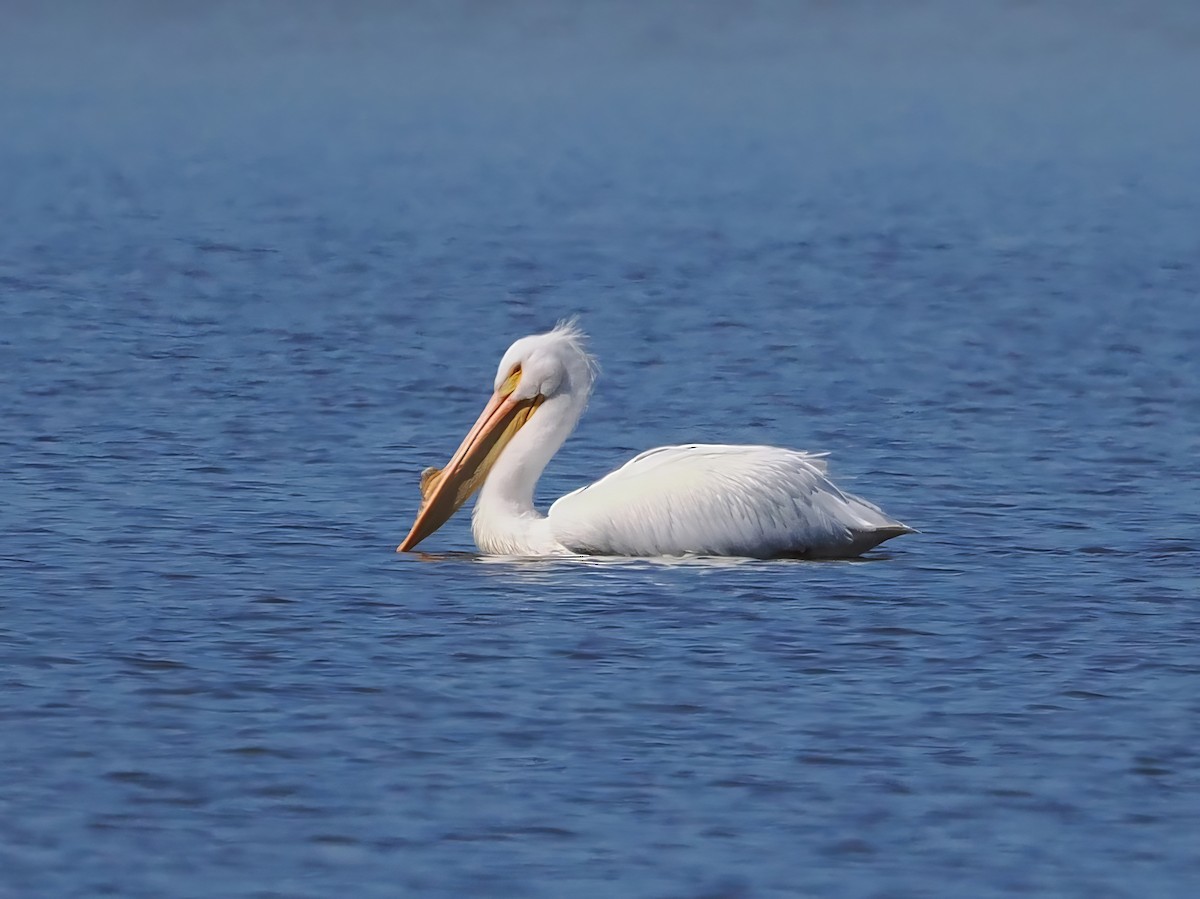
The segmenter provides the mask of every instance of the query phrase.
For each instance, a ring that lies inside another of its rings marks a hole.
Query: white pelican
[[[776,447],[744,445],[693,445],[662,447],[644,452],[597,482],[558,499],[544,515],[533,506],[534,488],[546,465],[573,430],[589,398],[597,372],[594,361],[583,347],[585,336],[573,322],[563,322],[548,333],[524,337],[513,343],[500,362],[491,399],[444,469],[425,469],[421,483],[423,502],[411,530],[396,550],[408,552],[443,525],[474,492],[482,487],[471,521],[475,542],[483,553],[528,556],[567,554],[650,556],[695,554],[758,557],[853,557],[912,529],[884,514],[877,506],[837,488],[826,476],[826,464],[820,456]]]

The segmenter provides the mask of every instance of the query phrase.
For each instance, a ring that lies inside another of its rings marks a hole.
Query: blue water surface
[[[0,444],[8,463],[0,494],[0,897],[725,897],[1193,897],[1200,888],[1200,152],[1200,15],[1193,4],[808,3],[172,4],[10,4],[0,36]],[[655,445],[694,441],[771,443],[829,453],[835,480],[922,530],[851,563],[682,560],[504,561],[476,556],[465,510],[411,556],[392,552],[416,513],[420,469],[443,464],[489,395],[496,364],[511,340],[577,313],[604,370],[588,412],[538,488],[545,504]]]

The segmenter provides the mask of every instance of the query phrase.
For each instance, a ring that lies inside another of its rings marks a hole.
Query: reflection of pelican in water
[[[409,551],[444,524],[475,491],[482,488],[473,513],[473,534],[479,549],[486,553],[532,556],[562,554],[645,556],[697,554],[767,558],[785,556],[854,557],[893,537],[914,532],[870,503],[838,489],[825,475],[826,465],[819,456],[776,447],[737,445],[692,445],[656,448],[643,453],[595,483],[559,498],[545,516],[533,507],[533,491],[543,469],[574,428],[588,400],[595,377],[595,364],[583,347],[584,334],[571,323],[560,323],[553,331],[516,340],[501,360],[491,400],[443,470],[427,469],[421,480],[422,506],[399,551]]]

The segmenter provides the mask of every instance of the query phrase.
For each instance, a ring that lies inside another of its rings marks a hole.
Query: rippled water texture
[[[8,463],[0,495],[0,892],[3,897],[662,897],[1195,896],[1200,885],[1200,505],[1198,501],[1200,292],[1200,20],[1193,4],[716,3],[506,4],[8,4],[0,34],[0,444]],[[416,512],[420,469],[443,463],[488,396],[497,360],[512,339],[578,312],[604,368],[591,408],[541,484],[545,502],[655,445],[687,441],[768,442],[830,453],[836,479],[922,530],[856,563],[676,561],[506,562],[475,557],[464,513],[409,557],[392,552]]]

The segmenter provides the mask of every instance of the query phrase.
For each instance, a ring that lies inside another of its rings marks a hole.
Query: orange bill
[[[540,395],[530,399],[516,400],[511,396],[511,387],[506,383],[507,392],[503,389],[495,393],[444,469],[427,468],[422,474],[421,483],[422,504],[410,532],[397,548],[398,553],[409,551],[441,527],[481,486],[504,448],[521,427],[527,422],[544,398]]]

